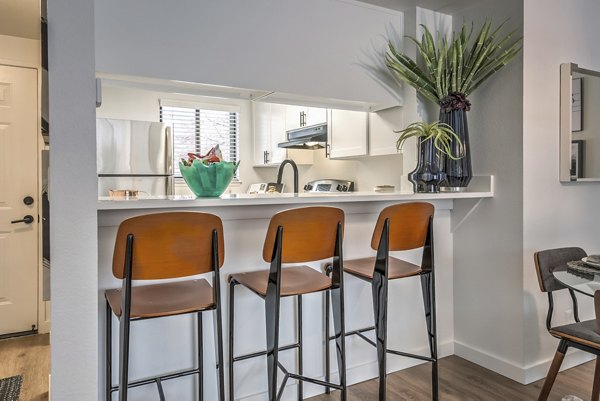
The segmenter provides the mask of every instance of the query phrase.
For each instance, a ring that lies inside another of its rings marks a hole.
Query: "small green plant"
[[[451,127],[447,124],[437,121],[430,123],[420,121],[411,124],[403,130],[397,131],[400,135],[396,143],[397,150],[401,150],[406,140],[413,137],[420,138],[422,142],[431,140],[438,152],[445,155],[454,160],[458,160],[464,156],[464,146],[460,139]],[[458,148],[459,150],[456,154],[452,152],[452,141],[459,145]]]

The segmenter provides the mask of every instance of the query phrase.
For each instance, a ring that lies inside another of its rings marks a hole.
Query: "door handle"
[[[33,223],[34,219],[33,216],[29,215],[25,215],[22,220],[17,220],[11,221],[11,224],[22,223],[29,224]]]

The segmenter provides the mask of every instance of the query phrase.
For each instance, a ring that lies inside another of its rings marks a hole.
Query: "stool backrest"
[[[542,292],[550,292],[560,290],[567,288],[554,277],[552,273],[555,271],[567,270],[567,262],[579,260],[587,256],[586,252],[582,249],[578,247],[566,247],[539,251],[534,254],[534,259],[539,285]]]
[[[214,271],[213,260],[213,233],[216,229],[216,234],[218,249],[218,267],[223,266],[224,256],[224,247],[222,222],[220,218],[212,214],[192,212],[171,212],[145,215],[131,218],[124,221],[119,225],[113,257],[113,275],[120,279],[124,278],[126,257],[127,239],[129,235],[133,235],[132,272],[132,280],[145,280],[175,278],[201,274]]]
[[[333,257],[335,249],[338,223],[344,224],[344,213],[342,209],[331,207],[304,207],[283,211],[274,215],[270,221],[263,249],[263,259],[267,262],[272,262],[273,253],[278,227],[283,227],[281,263],[299,263],[320,260]]]
[[[384,208],[379,215],[372,238],[371,245],[372,249],[376,250],[378,249],[383,229],[386,219],[389,219],[389,251],[398,251],[409,250],[422,247],[425,245],[430,220],[434,213],[434,205],[424,202],[414,202],[394,205]]]

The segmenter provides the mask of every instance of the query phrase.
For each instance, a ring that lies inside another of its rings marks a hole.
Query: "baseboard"
[[[546,377],[552,361],[552,357],[525,367],[524,384],[528,384]],[[572,348],[570,348],[565,356],[560,370],[563,371],[595,359],[596,356],[584,351]]]
[[[509,378],[522,384],[528,384],[541,379],[545,377],[549,369],[552,359],[552,357],[546,359],[525,367],[520,366],[504,359],[456,341],[454,345],[454,349],[455,355]],[[571,349],[565,357],[561,366],[561,371],[565,370],[589,361],[594,358],[594,355],[575,349]]]
[[[351,385],[376,378],[378,374],[377,361],[374,360],[369,362],[358,365],[351,366],[347,368],[347,384]],[[388,358],[388,373],[394,372],[412,367],[426,362],[419,360],[389,355]],[[454,341],[448,341],[438,345],[438,356],[441,358],[454,354]],[[310,385],[305,382],[304,391],[304,398],[309,398],[324,393],[324,388],[319,386]],[[296,401],[296,383],[286,385],[286,387],[281,401]],[[236,401],[261,401],[268,398],[266,391],[236,398]],[[404,351],[422,355],[429,355],[429,348],[419,348],[421,349],[405,350]],[[338,382],[338,376],[337,371],[332,371],[330,379],[334,382]],[[320,380],[324,380],[324,376],[315,377]],[[335,367],[335,360],[332,361]]]

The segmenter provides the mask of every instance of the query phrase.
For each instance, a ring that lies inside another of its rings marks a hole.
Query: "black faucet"
[[[296,164],[293,160],[287,159],[280,164],[278,171],[277,179],[277,183],[278,185],[282,183],[282,177],[284,168],[286,164],[290,164],[291,165],[293,169],[294,179],[294,193],[297,194],[298,192],[298,169]]]

